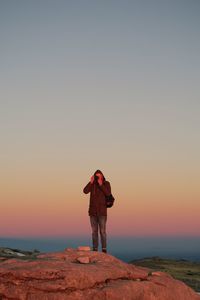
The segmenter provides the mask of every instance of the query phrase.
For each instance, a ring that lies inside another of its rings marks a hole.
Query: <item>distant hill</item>
[[[150,268],[154,271],[160,271],[169,273],[173,278],[183,281],[186,284],[195,290],[195,291],[200,292],[200,262],[196,262],[190,261],[183,259],[178,260],[161,258],[157,256],[153,257],[147,257],[142,259],[134,260],[130,261],[129,263],[140,266]]]
[[[8,259],[13,258],[28,259],[26,258],[32,259],[30,258],[35,259],[40,252],[40,251],[36,249],[32,251],[25,251],[18,249],[11,248],[5,247],[0,247],[0,261],[4,261]]]

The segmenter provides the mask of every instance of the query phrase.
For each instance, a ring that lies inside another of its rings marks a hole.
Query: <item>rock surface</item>
[[[39,254],[35,260],[13,259],[9,259],[0,262],[0,300],[10,299],[21,300],[71,300],[102,300],[106,299],[115,300],[200,300],[200,296],[196,294],[193,290],[182,282],[174,279],[166,273],[160,272],[154,272],[150,269],[125,263],[118,259],[108,254],[94,251],[88,251],[87,256],[90,262],[84,265],[77,261],[78,258],[86,256],[86,252],[74,249],[67,249],[62,252]]]
[[[77,261],[81,263],[86,264],[90,263],[90,259],[87,255],[86,258],[84,255],[83,257],[79,257],[78,256]]]
[[[77,249],[80,251],[90,251],[91,250],[89,246],[79,246]]]

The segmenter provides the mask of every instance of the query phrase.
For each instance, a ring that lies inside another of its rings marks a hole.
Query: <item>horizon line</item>
[[[52,239],[77,238],[91,238],[90,235],[91,234],[85,234],[79,235],[76,234],[72,235],[34,235],[28,236],[23,235],[19,236],[20,235],[13,236],[15,235],[9,236],[1,236],[0,234],[0,239],[44,239],[42,238],[48,239]],[[181,234],[175,234],[153,235],[154,234],[148,235],[122,235],[110,234],[109,237],[114,238],[200,238],[200,235],[191,235],[185,234],[187,235]]]

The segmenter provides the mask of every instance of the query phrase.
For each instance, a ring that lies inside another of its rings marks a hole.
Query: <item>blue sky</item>
[[[141,194],[146,190],[145,201],[134,205],[139,209],[140,205],[146,207],[146,215],[150,206],[156,207],[161,204],[149,202],[148,198],[153,199],[157,190],[166,195],[166,191],[172,190],[173,195],[168,195],[178,211],[184,193],[184,219],[195,220],[190,229],[196,231],[199,191],[198,182],[200,166],[199,156],[200,148],[199,130],[200,126],[199,115],[200,111],[199,92],[200,64],[200,4],[199,0],[139,1],[20,1],[4,1],[0,0],[0,82],[1,96],[0,100],[1,168],[1,192],[3,198],[21,208],[27,196],[23,193],[33,194],[37,190],[42,192],[34,197],[40,199],[47,188],[51,189],[56,181],[55,194],[66,191],[66,181],[69,194],[64,197],[83,197],[73,193],[82,187],[97,168],[103,170],[113,183],[113,189],[119,198],[124,196],[127,209],[124,213],[124,218],[134,206],[128,199],[139,199]],[[9,212],[9,208],[5,206],[5,217]],[[186,212],[192,207],[190,215],[186,216]],[[157,215],[162,215],[160,210]]]

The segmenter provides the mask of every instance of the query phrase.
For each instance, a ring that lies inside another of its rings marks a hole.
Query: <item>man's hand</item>
[[[93,184],[94,180],[94,174],[90,179],[91,184]]]
[[[98,176],[98,184],[101,186],[103,183],[103,178],[102,174],[97,173],[96,176]]]
[[[103,182],[102,178],[98,178],[98,182],[100,186],[104,183]]]

